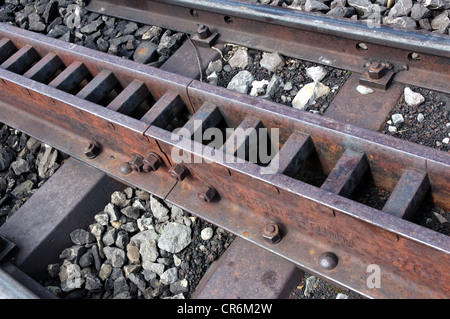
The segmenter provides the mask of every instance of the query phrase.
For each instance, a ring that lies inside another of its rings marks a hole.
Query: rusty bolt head
[[[123,163],[122,163],[119,168],[119,172],[123,175],[127,175],[131,173],[132,170],[129,163],[127,162]]]
[[[209,37],[210,35],[210,31],[208,27],[204,25],[199,25],[197,30],[197,34],[200,39],[205,39]]]
[[[144,158],[140,155],[139,154],[135,154],[132,159],[127,163],[129,164],[131,169],[134,171],[140,172],[141,171],[143,166],[143,162]]]
[[[84,153],[87,158],[92,159],[98,156],[99,152],[100,152],[99,147],[96,142],[88,142],[85,147],[84,152]]]
[[[278,225],[276,224],[267,224],[263,229],[262,235],[265,240],[269,243],[271,244],[275,244],[281,241],[281,236]]]
[[[373,62],[369,65],[368,70],[369,77],[372,79],[379,79],[384,76],[385,70],[384,66],[380,63],[375,61],[376,62]]]
[[[199,199],[205,202],[210,203],[215,196],[216,195],[216,191],[214,188],[210,187],[205,187],[201,192],[197,194]]]
[[[335,268],[337,266],[338,262],[338,258],[334,253],[328,252],[322,253],[319,257],[318,261],[321,268],[327,270],[331,270]]]
[[[174,179],[177,181],[181,181],[185,179],[189,172],[185,167],[179,164],[176,164],[170,168],[169,171],[169,175]]]
[[[162,161],[160,157],[155,153],[151,152],[152,153],[149,153],[143,161],[143,171],[147,173],[150,172],[158,170],[161,166],[162,165]]]

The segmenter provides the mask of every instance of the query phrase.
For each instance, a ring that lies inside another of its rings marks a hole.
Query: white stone
[[[404,91],[405,101],[408,105],[413,107],[417,106],[421,104],[425,101],[425,98],[419,93],[417,93],[413,91],[408,87],[405,87]]]
[[[324,67],[320,66],[316,66],[314,67],[310,67],[306,69],[306,72],[307,76],[311,78],[315,83],[322,81],[327,74],[327,72]]]
[[[404,119],[402,115],[403,114],[395,113],[397,114],[393,114],[391,117],[393,124],[395,125],[404,123]]]
[[[422,123],[424,120],[424,115],[421,113],[419,113],[417,117],[417,121],[420,123]]]
[[[374,92],[374,90],[368,87],[362,85],[358,85],[356,88],[357,91],[361,94],[366,95]]]
[[[211,227],[208,227],[204,228],[201,232],[201,238],[206,241],[212,238],[214,233],[212,228]]]
[[[447,137],[443,139],[442,142],[442,143],[447,144],[449,144],[450,138],[448,137]]]
[[[446,218],[445,218],[441,215],[437,213],[433,212],[433,213],[438,220],[441,224],[448,222]]]
[[[292,103],[293,107],[301,110],[305,110],[309,106],[317,99],[329,93],[330,91],[329,87],[319,82],[317,83],[312,82],[308,84],[301,88],[301,89],[296,95]]]
[[[389,126],[388,129],[388,131],[393,133],[397,132],[397,128],[394,126]]]
[[[244,68],[248,65],[249,61],[249,58],[247,50],[241,49],[242,48],[238,49],[230,59],[228,62],[231,67],[234,68]]]
[[[270,82],[266,80],[263,80],[259,81],[253,81],[251,85],[252,87],[250,93],[251,96],[254,96],[263,95],[265,92],[264,86],[267,86],[269,83]]]
[[[340,293],[338,293],[336,297],[336,299],[348,299],[348,295]]]

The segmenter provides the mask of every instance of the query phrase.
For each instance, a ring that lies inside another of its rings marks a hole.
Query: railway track
[[[377,27],[244,2],[218,1],[90,1],[88,10],[179,31],[190,37],[158,69],[4,24],[0,28],[1,88],[0,121],[41,140],[72,157],[55,176],[0,228],[5,254],[14,246],[19,247],[7,269],[20,269],[36,279],[67,245],[68,235],[61,230],[86,226],[91,215],[82,213],[84,208],[95,213],[102,210],[108,197],[120,183],[144,190],[238,236],[234,243],[197,288],[194,298],[285,297],[297,283],[302,270],[370,298],[445,298],[449,296],[450,241],[448,236],[426,228],[414,222],[422,201],[449,211],[450,158],[448,152],[416,144],[379,133],[407,84],[448,93],[450,41],[445,35],[397,30],[382,26]],[[198,81],[210,63],[224,55],[227,42],[269,52],[275,47],[280,54],[353,72],[322,116]],[[378,189],[391,193],[379,210],[357,201],[352,197],[356,190],[366,187],[369,181]],[[376,91],[369,95],[356,94],[355,87],[362,84]],[[381,271],[381,286],[368,280],[375,268]],[[310,174],[319,179],[317,183],[306,178]],[[50,195],[59,200],[45,201]],[[66,188],[68,178],[74,183]],[[35,256],[45,256],[38,263]],[[36,228],[36,219],[43,221]],[[249,258],[240,260],[241,253]]]

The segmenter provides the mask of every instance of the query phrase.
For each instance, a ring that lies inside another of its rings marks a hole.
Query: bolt
[[[204,25],[199,25],[197,30],[197,34],[200,39],[205,39],[209,37],[210,35],[210,31],[208,27]]]
[[[179,164],[176,164],[170,168],[169,171],[170,176],[177,181],[181,181],[185,179],[185,178],[189,173],[189,171],[183,166]]]
[[[119,172],[123,175],[128,175],[132,170],[129,163],[127,162],[123,163],[122,163],[119,168]]]
[[[143,166],[143,162],[144,158],[140,155],[139,154],[135,154],[132,159],[132,160],[127,163],[130,165],[131,170],[139,172],[141,171]]]
[[[216,191],[214,188],[210,187],[204,187],[201,192],[197,194],[198,196],[198,198],[207,203],[210,203],[215,196],[216,195]]]
[[[318,260],[320,267],[326,270],[331,270],[335,268],[337,266],[338,262],[338,258],[334,253],[328,252],[326,252],[320,255]]]
[[[375,61],[369,65],[368,70],[369,77],[372,79],[379,79],[384,76],[385,70],[384,66],[380,63]]]
[[[156,153],[150,152],[143,161],[143,171],[147,173],[150,172],[158,170],[161,165],[162,165],[162,161],[161,159]]]
[[[281,241],[281,236],[278,225],[276,224],[267,224],[263,229],[262,235],[265,240],[269,243],[271,244],[275,244]]]
[[[84,152],[84,154],[87,158],[92,159],[98,156],[98,155],[100,151],[99,146],[94,142],[88,142],[85,147]]]

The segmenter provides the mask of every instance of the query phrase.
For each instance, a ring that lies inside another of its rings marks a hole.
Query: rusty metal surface
[[[369,130],[378,131],[382,128],[393,107],[401,97],[403,86],[397,83],[392,84],[387,91],[376,90],[372,93],[364,95],[359,93],[356,89],[359,84],[360,74],[352,74],[342,87],[325,112],[324,115],[343,123],[347,123],[361,127]]]
[[[125,187],[102,172],[74,159],[69,159],[7,222],[0,227],[0,234],[12,240],[18,248],[13,255],[14,264],[30,276],[38,280],[46,273],[47,265],[58,261],[60,252],[71,245],[71,241],[69,235],[74,229],[87,227],[92,221],[95,214],[104,209],[105,205],[109,202],[112,192]]]
[[[144,82],[156,102],[141,118],[133,118],[6,70],[0,69],[1,87],[0,120],[76,157],[128,184],[138,187],[167,200],[263,248],[292,262],[310,272],[367,296],[383,298],[444,298],[449,296],[450,279],[447,270],[450,263],[450,241],[448,237],[387,213],[377,210],[283,174],[263,174],[259,165],[245,161],[225,163],[212,156],[224,153],[186,138],[182,139],[167,129],[176,114],[194,113],[207,103],[217,106],[228,127],[262,127],[279,129],[279,146],[289,145],[288,140],[293,133],[308,136],[313,146],[313,164],[328,176],[347,149],[351,148],[365,154],[370,171],[377,186],[390,192],[394,189],[405,169],[421,170],[427,173],[434,203],[449,210],[450,154],[273,103],[168,73],[76,46],[69,52],[68,44],[53,40],[47,40],[41,36],[6,26],[0,32],[0,36],[8,35],[18,48],[30,42],[42,57],[54,50],[67,67],[75,61],[82,62],[94,78],[104,70],[110,70],[124,89],[136,80]],[[148,173],[140,169],[132,171],[130,165],[137,154],[144,159],[152,151],[164,161],[160,169]],[[200,162],[183,163],[184,173],[173,180],[168,176],[180,170],[172,168],[175,163],[172,154],[174,147],[185,151],[188,158],[196,157]],[[384,274],[381,289],[369,288],[366,283],[367,265],[379,264]],[[279,229],[280,241],[268,243],[262,235],[262,231],[267,224],[276,224]],[[98,142],[102,149],[94,159],[85,158],[85,146],[90,142]],[[207,201],[198,197],[206,189],[215,189],[216,194]],[[125,162],[130,170],[119,170]],[[336,256],[337,263],[332,261],[328,256]],[[298,150],[294,142],[291,147]]]
[[[450,91],[449,85],[450,75],[447,69],[448,60],[450,56],[450,38],[433,33],[412,32],[388,27],[384,25],[374,25],[348,19],[338,19],[277,7],[231,1],[205,0],[156,0],[152,1],[134,0],[116,0],[110,1],[92,0],[86,8],[89,10],[188,33],[195,34],[199,25],[207,25],[211,31],[221,34],[218,41],[225,43],[233,43],[271,52],[276,48],[278,53],[288,56],[348,70],[362,74],[365,70],[365,63],[375,60],[388,61],[399,69],[406,64],[410,69],[399,72],[394,80],[403,83],[446,92]],[[421,55],[421,61],[412,61],[409,57],[412,52]],[[359,50],[358,43],[364,43],[367,49]]]
[[[191,296],[195,299],[284,299],[288,297],[292,289],[300,282],[303,276],[303,272],[292,263],[261,248],[257,247],[250,243],[240,238],[236,238],[217,262],[210,267],[197,287],[195,293]]]

